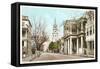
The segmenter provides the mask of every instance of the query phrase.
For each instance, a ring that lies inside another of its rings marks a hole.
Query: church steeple
[[[56,23],[56,19],[55,19],[53,27],[52,40],[54,42],[56,42],[58,39],[58,28]]]

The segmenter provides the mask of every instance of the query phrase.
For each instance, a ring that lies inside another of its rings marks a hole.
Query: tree
[[[53,48],[54,43],[52,41],[49,45],[49,49],[52,50]]]
[[[37,19],[39,20],[37,22],[35,18],[34,20],[34,24],[33,35],[33,40],[35,41],[37,50],[39,50],[40,51],[42,46],[44,45],[42,45],[46,40],[47,42],[48,38],[47,34],[45,30],[46,28],[45,29],[46,25],[45,27],[45,22],[41,21],[41,19]]]
[[[58,52],[59,46],[60,45],[56,43],[58,42],[51,42],[49,45],[49,50],[51,50],[55,52]]]

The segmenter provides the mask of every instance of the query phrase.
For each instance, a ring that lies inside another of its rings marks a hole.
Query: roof
[[[31,27],[32,27],[32,25],[28,17],[29,16],[22,16],[22,20],[28,21]]]

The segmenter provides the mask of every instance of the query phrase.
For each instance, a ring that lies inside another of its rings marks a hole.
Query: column
[[[66,47],[65,51],[66,49],[65,54],[67,54],[67,39],[66,41]]]
[[[68,44],[67,46],[68,42],[67,44],[67,38],[64,43],[64,54],[67,54],[67,50],[68,50],[67,48]]]
[[[83,56],[83,36],[81,36],[81,53]]]
[[[26,40],[26,45],[25,43],[26,47],[26,52],[28,56],[28,47],[29,43],[28,45],[28,40]],[[25,35],[26,33],[25,39],[28,39],[28,30],[26,30],[26,32]]]
[[[87,55],[89,55],[90,49],[89,40],[87,43]]]
[[[81,21],[81,32],[83,32],[83,23]]]
[[[69,38],[68,41],[68,46],[67,51],[68,49],[68,55],[69,53]]]
[[[77,56],[79,53],[79,39],[77,37]]]
[[[66,39],[64,42],[64,54],[66,54]]]
[[[72,38],[70,36],[70,54],[72,54]]]
[[[66,54],[68,54],[68,40],[66,40],[66,46],[67,44],[66,49]]]

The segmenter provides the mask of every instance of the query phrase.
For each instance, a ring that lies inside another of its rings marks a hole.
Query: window
[[[24,46],[24,41],[22,41],[22,46]]]
[[[76,24],[73,24],[72,29],[72,33],[77,33],[77,28]]]
[[[24,38],[26,31],[25,30],[22,30],[22,35]]]
[[[88,30],[87,32],[87,37],[88,35]]]
[[[92,35],[92,27],[90,27],[90,35]]]
[[[87,28],[87,32],[86,33],[88,37],[89,34],[89,28]]]
[[[67,29],[68,31],[68,26]]]

